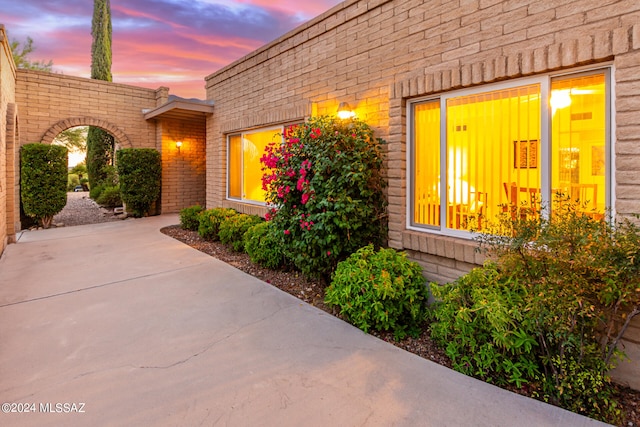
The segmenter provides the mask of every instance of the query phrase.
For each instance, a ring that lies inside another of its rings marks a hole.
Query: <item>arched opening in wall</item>
[[[72,226],[105,222],[117,220],[121,211],[122,204],[115,161],[115,153],[119,148],[119,144],[114,135],[102,128],[87,126],[75,126],[61,132],[53,139],[52,144],[65,146],[68,150],[67,203],[61,212],[54,216],[53,224],[57,226]]]

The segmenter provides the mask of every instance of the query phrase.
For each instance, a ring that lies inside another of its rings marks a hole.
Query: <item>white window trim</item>
[[[613,101],[615,94],[615,71],[611,62],[594,66],[589,66],[531,77],[507,80],[502,82],[481,85],[454,91],[408,100],[406,106],[407,117],[405,134],[407,138],[406,161],[406,183],[405,226],[407,230],[418,231],[437,235],[473,239],[478,234],[469,231],[452,229],[442,225],[442,220],[440,226],[420,225],[413,224],[414,206],[414,173],[413,169],[414,137],[414,106],[421,103],[440,100],[440,112],[446,112],[446,99],[457,97],[533,84],[540,84],[541,99],[549,100],[551,83],[552,79],[565,76],[577,75],[583,73],[604,71],[606,80],[606,99],[605,103],[608,115],[607,127],[605,131],[606,161],[607,172],[605,184],[607,191],[606,206],[615,218],[615,110]],[[551,169],[550,164],[551,114],[548,102],[541,102],[541,164],[545,165],[541,170],[541,196],[543,205],[548,203],[551,198]],[[441,116],[441,160],[441,184],[440,194],[446,194],[446,166],[446,150],[442,150],[442,138],[446,136],[446,122]],[[442,203],[440,217],[445,219],[446,207]]]

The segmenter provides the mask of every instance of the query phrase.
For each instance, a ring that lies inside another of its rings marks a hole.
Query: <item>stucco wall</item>
[[[388,141],[387,173],[389,181],[389,246],[404,249],[423,266],[430,280],[451,281],[483,261],[474,241],[407,230],[406,102],[412,98],[526,76],[596,64],[612,64],[615,95],[612,108],[615,122],[614,208],[619,216],[640,212],[640,124],[640,3],[633,0],[607,1],[577,0],[540,1],[467,0],[449,1],[427,0],[348,0],[315,19],[206,78],[207,99],[215,102],[216,110],[207,127],[207,207],[228,206],[244,211],[257,211],[257,207],[225,200],[226,176],[226,134],[234,131],[298,120],[313,114],[334,114],[340,101],[346,101],[355,107],[357,115],[374,127],[378,136]],[[627,335],[637,338],[637,330]]]

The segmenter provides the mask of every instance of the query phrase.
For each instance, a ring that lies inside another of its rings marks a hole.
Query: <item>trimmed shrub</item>
[[[249,256],[252,262],[274,270],[283,266],[286,260],[284,255],[282,241],[284,236],[274,227],[272,222],[261,222],[249,228],[243,237],[245,249]]]
[[[67,199],[66,194],[68,174],[67,169],[67,148],[60,146],[36,143],[24,145],[21,149],[21,198],[23,209],[26,215],[39,221],[43,228],[49,228],[54,215],[60,212],[66,204]]]
[[[199,225],[198,228],[198,234],[204,239],[212,241],[216,241],[219,240],[219,232],[221,223],[227,218],[238,214],[235,210],[228,208],[212,208],[214,209],[203,210],[198,216]]]
[[[203,207],[199,205],[195,205],[181,210],[179,214],[181,228],[187,230],[193,231],[197,231],[199,226],[199,222],[198,215],[203,211]]]
[[[339,263],[331,284],[326,290],[325,301],[328,305],[340,307],[340,313],[351,323],[366,332],[370,329],[383,331],[392,330],[397,340],[407,335],[418,336],[426,317],[429,294],[421,268],[418,264],[407,259],[406,254],[392,249],[382,249],[375,251],[373,245],[368,245],[350,256],[346,260]]]
[[[119,206],[122,206],[122,201],[119,186],[109,186],[105,187],[96,201],[99,205],[111,208]]]
[[[160,153],[154,149],[142,148],[128,148],[117,151],[117,169],[119,177],[122,201],[126,204],[127,211],[132,213],[136,217],[141,217],[148,214],[152,204],[157,200],[160,194],[161,178],[161,162]]]
[[[374,138],[373,131],[360,120],[341,121],[335,117],[313,117],[302,125],[285,128],[284,143],[280,140],[268,144],[265,155],[261,159],[263,166],[263,188],[267,191],[266,200],[275,207],[267,217],[284,236],[283,245],[287,257],[306,275],[328,279],[339,262],[360,248],[370,243],[380,247],[386,240],[386,201],[384,192],[382,140]]]
[[[227,218],[220,224],[219,231],[219,235],[220,241],[224,244],[232,245],[234,251],[239,252],[244,251],[244,242],[243,237],[247,230],[253,226],[263,221],[263,219],[256,215],[237,214]]]

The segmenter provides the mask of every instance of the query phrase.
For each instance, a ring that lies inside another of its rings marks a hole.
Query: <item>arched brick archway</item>
[[[70,128],[81,126],[91,126],[98,127],[112,134],[121,148],[132,148],[133,146],[129,138],[119,127],[112,123],[91,117],[74,117],[59,121],[48,129],[41,138],[40,142],[47,144],[50,144],[57,137],[59,133]]]

